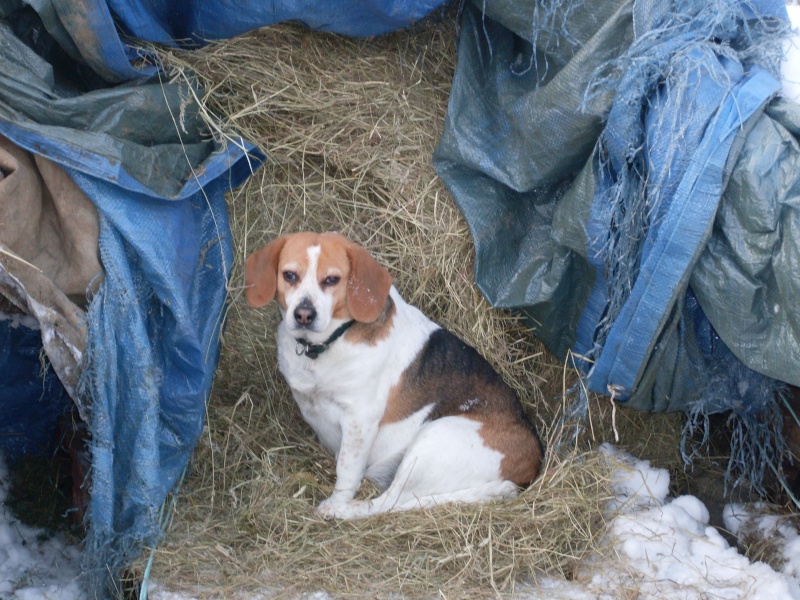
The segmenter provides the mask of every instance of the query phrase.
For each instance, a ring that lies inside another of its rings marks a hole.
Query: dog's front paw
[[[367,515],[368,506],[367,502],[338,498],[334,495],[321,502],[317,508],[317,512],[322,516],[327,519],[337,518],[342,519],[352,519],[361,517]]]
[[[340,511],[336,509],[340,506],[336,501],[331,498],[328,498],[323,501],[317,506],[317,512],[326,519],[330,519],[336,517],[339,512]]]

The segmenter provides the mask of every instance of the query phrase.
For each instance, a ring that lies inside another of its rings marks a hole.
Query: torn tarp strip
[[[723,189],[726,163],[734,138],[747,119],[761,109],[780,89],[780,83],[764,70],[754,67],[748,76],[731,91],[710,124],[691,162],[691,167],[681,182],[642,266],[630,296],[613,324],[606,342],[591,371],[588,382],[593,391],[607,393],[613,388],[618,399],[625,400],[629,397],[657,339],[659,331],[686,286],[691,267],[707,240]]]

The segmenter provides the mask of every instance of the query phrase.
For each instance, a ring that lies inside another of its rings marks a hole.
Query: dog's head
[[[378,318],[387,300],[392,282],[391,275],[363,248],[337,233],[315,233],[305,232],[280,237],[250,255],[245,264],[246,299],[251,306],[260,307],[276,299],[282,310],[284,321],[290,331],[302,331],[306,337],[323,337],[342,321],[353,320],[369,324]]]

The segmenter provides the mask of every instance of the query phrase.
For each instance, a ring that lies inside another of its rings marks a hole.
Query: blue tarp
[[[130,64],[138,58],[136,51],[117,35],[117,26],[124,35],[159,43],[189,45],[232,37],[259,27],[286,21],[298,21],[311,28],[357,37],[378,35],[406,27],[423,17],[442,4],[444,0],[345,0],[322,2],[311,0],[284,0],[278,1],[248,0],[187,0],[182,2],[161,0],[52,0],[49,11],[38,11],[55,16],[70,32],[81,32],[77,50],[93,69],[109,80],[126,80],[152,71]]]
[[[188,90],[179,83],[165,83],[128,40],[128,35],[159,43],[194,45],[208,39],[224,38],[279,21],[296,20],[315,28],[358,36],[374,35],[403,27],[428,14],[440,1],[227,2],[222,0],[180,2],[109,0],[44,0],[27,3],[17,0],[0,0],[0,61],[5,75],[0,80],[0,133],[17,146],[61,165],[94,204],[99,216],[99,254],[105,277],[88,304],[86,352],[76,400],[90,424],[92,465],[85,566],[98,596],[112,595],[119,570],[146,545],[155,545],[160,535],[158,511],[184,469],[201,432],[214,369],[216,365],[232,257],[232,244],[224,193],[243,182],[261,162],[263,155],[244,141],[223,146],[213,141]]]
[[[10,68],[0,88],[0,133],[19,147],[46,157],[63,168],[97,207],[100,232],[98,250],[105,277],[88,305],[86,349],[77,400],[88,420],[92,460],[88,534],[83,563],[101,597],[108,594],[121,567],[159,537],[158,510],[185,467],[203,428],[207,400],[219,352],[219,339],[232,260],[232,245],[224,193],[243,182],[260,163],[261,154],[243,143],[222,148],[211,142],[187,90],[152,79],[76,93],[39,74],[49,72],[42,63]],[[184,130],[177,129],[171,117],[182,111]],[[6,50],[19,41],[6,37]],[[4,405],[16,400],[4,398]]]
[[[778,65],[788,20],[783,0],[625,0],[473,1],[465,6],[457,66],[443,135],[433,161],[469,224],[476,247],[476,281],[493,306],[522,310],[536,335],[560,358],[574,357],[588,388],[642,411],[687,411],[691,425],[711,413],[733,410],[739,429],[733,439],[756,441],[733,449],[734,460],[754,466],[749,474],[781,461],[780,413],[776,399],[787,382],[800,386],[800,306],[794,300],[800,289],[795,265],[800,247],[797,195],[800,185],[797,105],[779,97]],[[585,411],[585,397],[576,401],[575,412]]]
[[[445,129],[434,162],[467,219],[476,245],[476,279],[493,305],[523,309],[537,333],[557,355],[582,352],[591,386],[645,410],[737,410],[743,416],[760,401],[766,405],[780,380],[796,377],[795,292],[796,202],[799,111],[776,98],[771,60],[785,14],[782,0],[595,0],[476,0],[464,8],[458,63]],[[0,133],[19,146],[61,164],[97,207],[100,221],[99,253],[106,276],[89,304],[87,351],[80,391],[87,408],[92,439],[92,487],[86,567],[106,595],[120,567],[159,535],[157,512],[184,467],[202,429],[206,401],[216,358],[232,252],[223,192],[245,180],[263,157],[246,143],[221,147],[212,141],[185,87],[161,81],[124,36],[177,44],[230,36],[280,20],[298,20],[312,27],[352,35],[373,35],[408,25],[441,2],[126,2],[54,0],[0,0],[0,56],[5,68],[0,83]],[[778,139],[785,150],[772,171],[757,161],[759,150]],[[753,359],[752,348],[783,348],[789,358],[782,364],[763,352]],[[763,197],[748,196],[748,186],[759,177],[772,181]],[[738,230],[761,236],[752,246],[736,241]],[[751,342],[760,331],[770,332],[772,344]],[[745,320],[744,330],[731,329],[731,313]],[[775,305],[790,317],[773,318]]]
[[[42,360],[43,346],[39,329],[17,317],[7,317],[0,320],[0,399],[13,398],[14,403],[3,403],[3,408],[0,412],[0,453],[12,466],[18,458],[29,455],[50,455],[54,449],[54,435],[59,417],[72,409],[73,403],[57,376]]]

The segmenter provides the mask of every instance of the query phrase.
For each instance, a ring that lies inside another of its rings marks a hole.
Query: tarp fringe
[[[607,276],[609,304],[596,332],[595,346],[589,354],[590,358],[599,356],[612,326],[629,296],[638,275],[648,233],[656,225],[662,201],[674,190],[665,184],[681,147],[686,144],[683,135],[693,120],[692,111],[659,111],[654,129],[673,134],[666,155],[659,160],[666,168],[660,171],[653,170],[646,141],[649,108],[658,98],[670,96],[685,106],[695,106],[694,90],[700,78],[709,77],[722,88],[731,88],[728,71],[718,66],[728,60],[746,65],[757,64],[779,78],[782,34],[788,32],[788,24],[748,14],[747,4],[732,0],[675,0],[673,11],[665,13],[653,27],[639,35],[627,52],[597,69],[583,101],[587,111],[601,95],[614,92],[615,100],[607,119],[610,124],[599,138],[597,149],[597,177],[613,182],[602,191],[607,227],[604,237],[590,241],[594,255],[589,259],[604,263]]]

